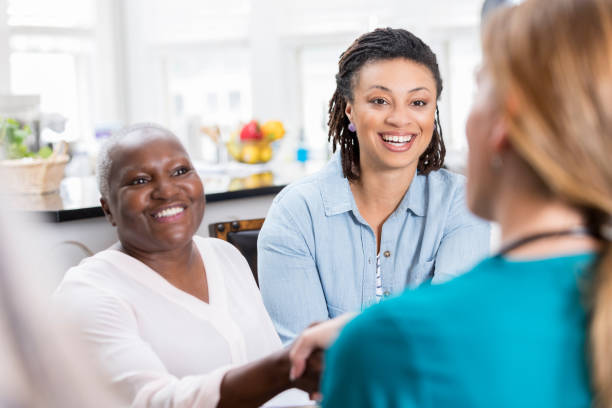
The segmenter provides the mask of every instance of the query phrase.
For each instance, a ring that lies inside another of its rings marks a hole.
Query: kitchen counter
[[[207,202],[211,203],[220,201],[238,199],[276,194],[289,183],[314,172],[321,168],[326,162],[297,163],[273,163],[257,165],[250,165],[232,162],[223,166],[195,163],[195,167],[203,180]],[[40,195],[0,195],[2,199],[10,203],[12,207],[19,209],[43,214],[48,221],[60,222],[99,217],[104,215],[99,203],[100,197],[95,176],[85,176],[83,177],[67,177],[63,179],[58,192]]]

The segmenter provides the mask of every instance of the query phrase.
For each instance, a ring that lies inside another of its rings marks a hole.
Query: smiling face
[[[110,172],[109,195],[101,199],[102,206],[108,218],[117,228],[118,235],[124,249],[143,252],[152,253],[173,249],[189,244],[203,218],[205,203],[203,185],[185,150],[176,138],[156,129],[139,129],[125,136],[111,151],[113,162]]]
[[[433,135],[436,106],[436,83],[432,72],[424,65],[402,58],[369,62],[361,68],[357,75],[353,90],[353,100],[347,102],[346,115],[355,126],[359,145],[361,171],[383,171],[393,169],[404,169],[416,172],[419,158],[429,146]]]

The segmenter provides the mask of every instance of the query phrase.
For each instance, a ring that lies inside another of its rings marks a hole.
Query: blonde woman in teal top
[[[348,324],[327,353],[322,384],[323,407],[567,407],[612,406],[612,169],[609,162],[612,151],[612,0],[528,0],[522,5],[502,10],[491,17],[483,33],[483,65],[477,76],[478,91],[466,128],[469,146],[467,197],[469,208],[477,215],[500,223],[503,248],[471,271],[443,285],[422,287],[370,308]],[[310,349],[329,346],[349,316],[309,328],[292,348],[293,377],[299,376]]]
[[[432,285],[373,307],[348,324],[326,357],[328,371],[324,374],[323,389],[325,407],[466,407],[589,407],[591,399],[585,355],[585,331],[587,316],[581,304],[579,285],[582,276],[594,259],[592,253],[533,261],[521,261],[498,257],[485,260],[470,272],[444,285]]]

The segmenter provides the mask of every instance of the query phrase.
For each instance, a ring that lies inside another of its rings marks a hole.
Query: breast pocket
[[[433,277],[435,266],[435,259],[431,260],[418,263],[415,267],[414,266],[410,275],[409,287],[414,288],[420,285],[424,282],[429,280]]]

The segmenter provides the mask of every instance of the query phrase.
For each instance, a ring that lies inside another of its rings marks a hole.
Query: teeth
[[[411,141],[412,137],[412,135],[404,136],[391,136],[383,135],[382,137],[385,142],[400,143],[406,143]]]
[[[180,213],[184,211],[184,208],[180,207],[173,207],[164,210],[154,215],[155,218],[160,218],[173,216]]]

